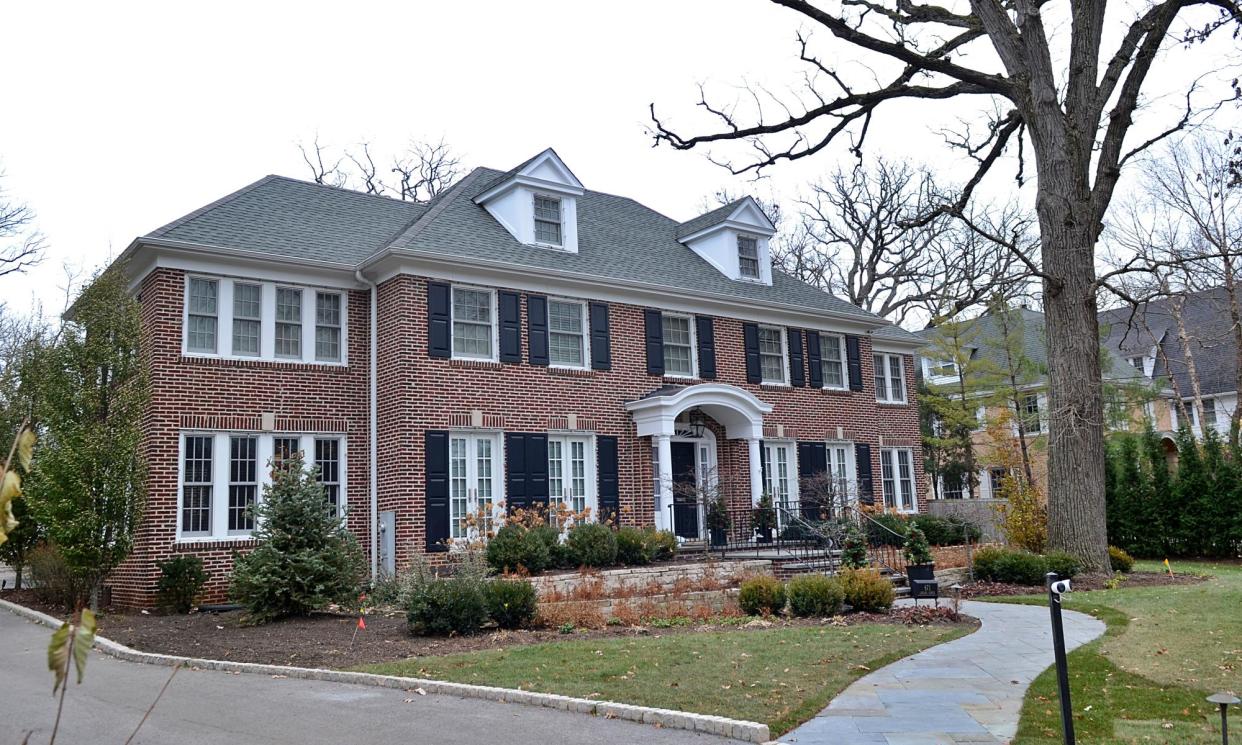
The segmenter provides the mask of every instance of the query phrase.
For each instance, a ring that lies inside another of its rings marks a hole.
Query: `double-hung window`
[[[534,195],[534,226],[536,242],[557,246],[562,245],[562,232],[561,199],[542,195]]]
[[[580,302],[557,300],[549,300],[548,305],[549,360],[552,365],[565,367],[584,368],[586,363],[585,304]]]
[[[573,435],[554,436],[548,438],[548,475],[551,512],[553,516],[566,512],[581,517],[589,510],[591,515],[597,514],[595,490],[593,451],[589,437]]]
[[[882,448],[880,452],[882,471],[883,495],[885,508],[902,512],[913,512],[915,508],[913,478],[913,460],[912,451],[907,448]]]
[[[737,239],[737,244],[739,267],[739,273],[741,277],[751,279],[760,279],[760,269],[758,253],[758,241],[755,237],[739,235]]]
[[[822,375],[824,388],[833,389],[845,389],[847,385],[845,363],[846,357],[844,336],[831,334],[821,334],[820,338]]]
[[[450,434],[449,453],[449,483],[450,539],[477,538],[489,532],[498,516],[498,506],[503,498],[499,437],[489,433],[455,433]]]
[[[291,358],[300,359],[302,355],[302,308],[303,292],[299,288],[277,287],[276,292],[275,335],[275,356],[282,358]]]
[[[333,514],[340,514],[341,461],[340,444],[340,438],[314,438],[314,465],[317,470],[317,477],[323,488],[325,497],[332,508]]]
[[[1203,398],[1202,402],[1204,426],[1215,427],[1217,424],[1217,419],[1216,402],[1214,398]]]
[[[1037,394],[1023,396],[1022,403],[1022,410],[1020,414],[1024,432],[1027,433],[1040,433],[1042,430],[1042,422],[1039,399]]]
[[[453,356],[461,358],[488,360],[494,359],[495,346],[493,342],[495,332],[494,295],[490,290],[453,286],[452,291],[452,312]]]
[[[316,291],[315,358],[319,361],[339,361],[341,357],[342,317],[341,308],[342,298],[339,293]]]
[[[191,278],[189,282],[189,290],[187,322],[187,348],[189,352],[212,353],[217,352],[217,325],[219,286],[219,281],[200,278]]]
[[[765,442],[763,449],[765,484],[765,490],[772,499],[773,504],[778,507],[783,519],[785,514],[791,514],[797,511],[799,501],[796,471],[795,450],[792,443],[782,442]]]
[[[666,375],[686,377],[696,377],[695,362],[693,320],[688,316],[664,314],[662,318],[664,367]]]
[[[875,353],[874,358],[874,375],[876,390],[876,401],[883,403],[906,403],[906,396],[904,373],[904,368],[901,355],[893,354]]]
[[[262,289],[260,285],[247,283],[233,282],[233,312],[232,351],[234,355],[249,356],[260,356],[260,350],[262,306]]]
[[[254,520],[251,507],[257,502],[258,488],[257,437],[244,435],[230,437],[230,471],[228,489],[228,534],[249,533],[254,527]]]
[[[785,336],[784,331],[781,327],[762,326],[758,327],[758,337],[761,368],[761,379],[763,383],[778,384],[786,384],[787,366],[785,356]]]
[[[851,499],[855,496],[852,487],[855,467],[854,450],[852,442],[828,442],[826,446],[827,468],[827,474],[832,480],[835,495],[840,499]]]
[[[182,494],[180,514],[182,536],[209,536],[212,531],[212,517],[214,471],[213,460],[214,441],[212,435],[185,436],[183,447],[182,482]]]

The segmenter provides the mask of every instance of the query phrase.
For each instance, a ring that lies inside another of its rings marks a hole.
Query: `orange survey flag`
[[[360,616],[358,620],[358,628],[365,630],[366,626],[364,617]]]

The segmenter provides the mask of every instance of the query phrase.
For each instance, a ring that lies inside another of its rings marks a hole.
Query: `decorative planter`
[[[929,563],[927,564],[920,564],[916,565],[912,564],[906,566],[906,574],[908,579],[912,581],[917,580],[933,581],[935,578],[935,563]]]
[[[710,528],[710,542],[713,547],[717,547],[725,545],[726,541],[726,530],[722,528]]]

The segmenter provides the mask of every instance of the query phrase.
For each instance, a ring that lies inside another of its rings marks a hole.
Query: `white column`
[[[661,530],[673,530],[671,511],[672,497],[672,472],[671,435],[655,435],[657,451],[658,479],[658,491],[655,501],[655,526]]]
[[[749,468],[752,497],[752,503],[757,506],[762,496],[764,487],[762,473],[761,449],[762,440],[751,437],[748,441],[749,453]]]

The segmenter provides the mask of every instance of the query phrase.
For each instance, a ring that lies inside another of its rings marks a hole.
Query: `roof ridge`
[[[364,197],[379,199],[399,204],[418,206],[427,204],[413,200],[408,200],[382,194],[362,191],[342,186],[321,183],[278,174],[271,174],[265,178],[286,181],[303,185],[322,188]]]
[[[273,174],[269,174],[203,206],[181,216],[166,224],[146,233],[144,237],[157,238],[206,213],[234,200],[264,184],[269,182],[278,177]]]
[[[405,225],[380,246],[380,251],[393,247],[398,241],[407,241],[416,236],[432,222],[459,196],[461,191],[475,179],[477,175],[485,167],[476,167],[444,193],[442,198],[416,218]],[[364,265],[373,257],[369,257],[359,265]]]
[[[722,212],[739,203],[751,198],[749,194],[720,205],[687,220],[679,222],[678,227],[683,226],[689,223],[717,212]]]

